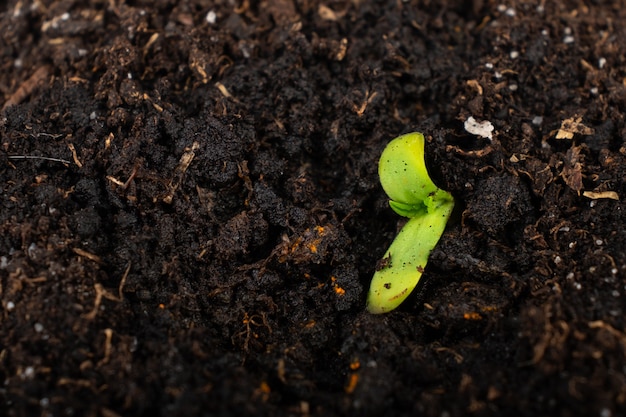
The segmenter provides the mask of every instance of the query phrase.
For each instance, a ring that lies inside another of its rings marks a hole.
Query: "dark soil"
[[[498,416],[617,416],[626,414],[626,229],[621,200],[626,194],[626,11],[622,1],[537,1],[501,3],[489,1],[235,1],[11,0],[0,5],[0,135],[0,415],[13,416]],[[389,207],[377,178],[377,157],[394,136],[416,130],[426,133],[429,163],[438,184],[456,195],[457,209],[414,294],[396,311],[378,317],[363,311],[369,280],[402,221]],[[467,132],[463,124],[470,116],[495,126],[493,141]]]

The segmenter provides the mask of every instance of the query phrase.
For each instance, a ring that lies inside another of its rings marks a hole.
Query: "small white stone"
[[[9,300],[6,304],[6,308],[8,311],[12,311],[15,307],[15,306],[14,302],[10,301]]]
[[[537,125],[535,126],[540,126],[543,122],[543,117],[541,116],[534,116],[532,120],[532,124]]]
[[[599,69],[603,69],[606,64],[607,61],[606,58],[602,57],[598,59],[598,65]]]
[[[217,16],[215,12],[212,10],[210,10],[207,14],[205,20],[210,24],[214,24],[216,21]]]
[[[37,246],[34,242],[30,244],[27,250],[27,252],[28,256],[32,259],[36,258],[37,252]]]
[[[485,121],[479,122],[475,120],[471,115],[464,123],[464,127],[467,132],[471,134],[492,140],[493,136],[494,127],[490,121]]]
[[[603,408],[600,413],[600,417],[612,417],[612,413],[610,409],[607,408]]]
[[[511,51],[510,53],[510,57],[511,59],[515,59],[519,57],[519,55],[520,55],[518,51]]]
[[[40,323],[35,323],[34,326],[34,330],[38,333],[40,333],[44,330],[44,326]]]
[[[247,59],[251,57],[252,51],[253,46],[245,42],[241,42],[239,45],[239,48],[243,56],[243,57]]]
[[[29,366],[27,367],[26,367],[21,375],[21,378],[24,379],[29,379],[33,378],[35,374],[35,370],[34,367],[30,366]]]
[[[508,87],[510,91],[517,91],[518,89],[518,85],[516,84],[510,84]]]
[[[489,62],[487,63],[485,63],[485,67],[488,69],[493,69],[493,64]]]
[[[510,7],[506,9],[505,14],[510,17],[514,17],[516,14],[516,10],[511,7]]]
[[[569,35],[563,38],[563,43],[568,44],[574,43],[575,39],[573,36]]]
[[[593,95],[597,95],[599,91],[597,87],[593,87],[590,89],[590,93]]]
[[[596,241],[595,239],[595,244],[599,246],[600,246],[604,243],[603,242],[601,239],[597,239]]]
[[[556,257],[555,255],[554,261],[555,265],[559,265],[562,261],[561,257],[557,255]]]

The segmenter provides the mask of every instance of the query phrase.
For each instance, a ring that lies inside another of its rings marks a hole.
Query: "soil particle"
[[[467,204],[467,212],[472,221],[476,222],[479,229],[484,230],[493,235],[499,235],[503,239],[514,236],[515,232],[521,230],[520,226],[528,223],[532,217],[533,210],[530,194],[525,186],[518,177],[504,175],[499,177],[490,177],[476,185],[477,190]],[[478,217],[472,213],[481,213]]]

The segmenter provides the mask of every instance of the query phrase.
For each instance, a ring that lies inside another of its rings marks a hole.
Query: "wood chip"
[[[69,143],[68,146],[72,154],[75,164],[80,168],[82,168],[83,165],[79,159],[75,147],[72,143]]]
[[[218,82],[214,83],[220,92],[224,97],[232,99],[234,102],[238,103],[239,101],[234,97],[231,94],[228,90],[222,83]]]
[[[167,196],[163,197],[163,201],[168,204],[172,203],[174,194],[180,185],[186,171],[193,160],[195,156],[195,151],[200,147],[199,143],[194,141],[191,148],[186,151],[181,157],[179,163],[174,172],[174,174],[168,185],[168,191]]]
[[[1,111],[3,111],[10,106],[19,104],[25,100],[37,87],[41,83],[49,76],[50,68],[47,66],[42,66],[35,71],[27,80],[22,83],[19,87],[7,100],[2,107]]]
[[[323,20],[332,21],[336,21],[344,17],[347,13],[347,9],[343,10],[344,11],[337,12],[325,5],[320,4],[318,8],[318,14]]]
[[[78,255],[82,257],[84,257],[95,262],[99,264],[103,264],[103,263],[102,259],[98,256],[96,255],[79,248],[73,248],[72,251]]]
[[[580,162],[580,147],[573,147],[567,151],[564,166],[562,170],[561,175],[566,184],[580,195],[580,191],[583,189],[582,176],[582,165]]]
[[[582,196],[592,199],[610,199],[619,201],[619,195],[614,191],[595,192],[593,191],[584,191]]]
[[[472,80],[467,80],[466,83],[469,87],[473,88],[479,95],[483,95],[483,89],[482,87],[477,80],[471,79]]]
[[[573,117],[563,121],[560,128],[556,134],[556,139],[572,139],[575,134],[579,134],[587,136],[594,134],[594,129],[588,127],[581,123],[583,117]]]

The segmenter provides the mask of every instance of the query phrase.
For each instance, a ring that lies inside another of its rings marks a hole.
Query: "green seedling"
[[[367,300],[367,308],[370,313],[376,314],[388,312],[399,306],[408,296],[419,282],[431,252],[441,237],[454,206],[454,201],[451,194],[437,187],[430,178],[425,164],[424,153],[424,137],[421,133],[415,132],[400,136],[389,143],[382,154],[379,163],[379,175],[382,187],[390,199],[389,205],[396,213],[409,219],[384,255],[383,261],[373,276]]]

